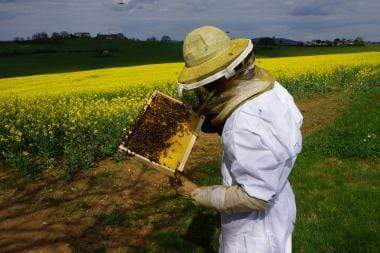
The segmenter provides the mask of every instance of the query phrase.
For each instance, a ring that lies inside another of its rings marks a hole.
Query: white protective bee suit
[[[294,227],[296,212],[295,199],[288,178],[302,145],[301,127],[302,123],[302,116],[288,91],[272,78],[268,72],[255,65],[252,42],[248,39],[230,39],[226,33],[215,27],[206,26],[196,29],[188,34],[184,42],[184,52],[185,66],[179,77],[179,95],[183,95],[183,90],[198,91],[199,105],[197,112],[206,116],[207,128],[221,135],[223,147],[223,156],[221,170],[224,185],[194,187],[190,194],[194,202],[221,211],[220,253],[291,253],[292,232]],[[207,95],[200,95],[204,91]]]
[[[222,133],[223,155],[222,166],[223,186],[201,187],[192,193],[195,202],[221,210],[222,226],[220,240],[220,253],[291,253],[291,237],[295,222],[296,210],[294,194],[288,180],[289,175],[295,162],[297,155],[301,150],[302,140],[300,129],[302,122],[302,117],[291,95],[276,81],[272,89],[246,102],[234,111],[226,121]],[[247,199],[252,199],[251,206],[247,206],[247,200],[236,204],[236,197],[230,197],[237,194],[242,195],[246,194]],[[241,191],[237,190],[241,186]]]

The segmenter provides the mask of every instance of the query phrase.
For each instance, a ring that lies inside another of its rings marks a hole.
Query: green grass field
[[[0,77],[9,77],[53,73],[58,73],[105,68],[164,63],[178,62],[182,61],[182,42],[177,42],[165,43],[140,41],[140,42],[121,40],[97,40],[77,39],[75,40],[65,40],[54,43],[34,44],[30,44],[6,42],[0,42]],[[329,47],[302,47],[282,46],[266,48],[257,48],[257,55],[259,58],[270,57],[281,57],[348,53],[376,51],[380,51],[380,45],[373,45],[369,46]],[[104,49],[110,52],[108,56],[104,57],[99,56]]]
[[[295,252],[376,252],[380,246],[378,233],[380,216],[377,211],[380,207],[379,197],[380,193],[379,181],[380,177],[380,165],[379,161],[380,147],[378,136],[380,132],[380,119],[378,109],[380,105],[379,95],[380,91],[379,87],[373,87],[366,90],[361,90],[353,94],[352,104],[334,124],[307,138],[304,147],[303,152],[300,156],[291,178],[297,195],[298,213],[298,221],[294,238],[296,248]]]
[[[141,42],[113,40],[108,41],[100,40],[65,40],[57,43],[47,44],[30,44],[0,43],[0,77],[24,76],[29,75],[53,73],[60,73],[113,67],[176,62],[181,58],[181,44],[176,42],[169,43],[149,42]],[[101,56],[103,50],[109,50],[109,56]]]

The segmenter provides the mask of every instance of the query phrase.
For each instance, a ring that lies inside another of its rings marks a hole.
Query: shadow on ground
[[[81,173],[74,181],[68,182],[58,176],[46,175],[39,179],[31,181],[21,180],[16,176],[2,173],[1,178],[2,191],[0,205],[0,244],[1,252],[17,252],[36,249],[43,250],[47,252],[70,252],[70,249],[77,249],[81,252],[91,251],[113,245],[124,245],[133,249],[139,246],[143,237],[156,227],[154,222],[143,228],[135,230],[140,218],[138,210],[144,210],[144,215],[154,215],[154,209],[173,195],[162,196],[154,195],[154,192],[160,191],[159,186],[164,178],[152,171],[143,169],[131,170],[131,165],[114,164],[110,162],[105,167]],[[154,184],[149,180],[156,177]]]

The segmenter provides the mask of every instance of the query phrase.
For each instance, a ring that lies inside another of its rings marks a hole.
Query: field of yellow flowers
[[[158,89],[165,93],[176,96],[176,78],[182,67],[182,63],[163,64],[103,69],[59,74],[41,75],[0,79],[0,162],[6,166],[18,168],[26,174],[34,174],[46,168],[65,167],[69,176],[81,168],[93,167],[97,160],[114,155],[121,138],[130,125],[137,113],[153,90]],[[366,85],[379,85],[380,52],[362,53],[262,59],[257,59],[257,64],[267,69],[296,96],[308,96],[340,89],[351,89]]]

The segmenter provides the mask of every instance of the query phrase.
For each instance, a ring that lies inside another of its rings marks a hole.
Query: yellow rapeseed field
[[[175,84],[177,77],[183,66],[181,62],[164,64],[148,65],[132,67],[122,67],[67,73],[39,75],[25,77],[7,78],[0,79],[0,85],[1,95],[34,96],[32,97],[43,95],[91,92],[105,92],[123,89],[128,89],[132,86],[143,86],[166,84]],[[297,78],[301,75],[327,75],[333,73],[337,68],[379,64],[380,62],[380,52],[369,52],[367,53],[359,53],[295,57],[258,59],[256,63],[267,69],[279,79]]]
[[[131,67],[124,67],[56,74],[40,75],[0,79],[0,161],[18,168],[27,173],[33,173],[44,168],[65,165],[69,174],[80,168],[92,166],[96,160],[114,154],[121,138],[141,107],[155,88],[171,95],[176,95],[176,79],[183,66],[183,63],[172,63]],[[376,85],[379,80],[380,52],[362,53],[262,59],[257,59],[257,64],[267,69],[296,96],[301,96],[361,85]]]

